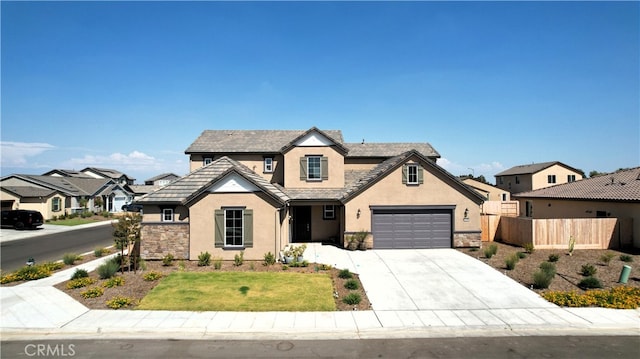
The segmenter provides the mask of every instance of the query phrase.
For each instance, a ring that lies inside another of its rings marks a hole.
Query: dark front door
[[[311,206],[301,206],[299,207],[293,207],[293,241],[298,243],[303,242],[311,242]]]

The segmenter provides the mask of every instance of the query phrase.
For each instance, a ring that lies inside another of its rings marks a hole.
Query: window
[[[533,206],[531,202],[530,201],[526,201],[525,206],[525,216],[528,217],[532,217],[533,215]]]
[[[570,182],[575,182],[576,180],[576,176],[574,175],[568,175],[567,178],[567,182],[572,183]]]
[[[267,173],[272,173],[273,171],[273,158],[269,157],[265,157],[264,160],[264,172]]]
[[[52,211],[55,212],[61,211],[61,199],[58,197],[54,197],[52,200]]]
[[[503,184],[504,183],[503,178],[504,177],[499,177],[499,184]]]
[[[321,178],[321,164],[320,157],[308,157],[307,160],[307,175],[308,173],[307,179],[310,180],[320,180]]]
[[[333,220],[336,218],[335,207],[334,205],[324,205],[323,208],[323,219],[326,220]]]
[[[504,192],[502,195],[502,201],[507,201],[507,196]]]
[[[213,159],[209,157],[205,157],[207,158],[204,158],[204,164],[205,166],[211,164],[213,161]]]
[[[423,168],[417,164],[405,164],[403,167],[403,171],[402,175],[403,179],[403,184],[412,185],[417,185],[423,183]]]
[[[173,209],[169,208],[166,208],[162,210],[162,221],[165,222],[173,222],[174,218],[174,213]]]
[[[516,184],[520,184],[520,180],[518,176],[515,177],[515,182]]]
[[[555,184],[556,182],[556,176],[554,175],[548,175],[548,183],[551,184]]]
[[[225,211],[225,246],[243,246],[243,214],[241,209],[229,209]]]
[[[253,210],[249,209],[234,207],[229,208],[225,208],[215,211],[215,248],[238,249],[249,248],[253,246]]]
[[[328,158],[323,156],[315,155],[308,155],[310,156],[300,157],[300,180],[305,181],[320,181],[328,179]]]

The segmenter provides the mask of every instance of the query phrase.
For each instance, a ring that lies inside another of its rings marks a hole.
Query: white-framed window
[[[165,222],[173,222],[174,220],[174,210],[171,208],[164,208],[162,211],[162,221]]]
[[[418,177],[418,166],[416,165],[408,165],[407,168],[407,184],[419,184]]]
[[[323,208],[323,219],[326,220],[334,220],[336,217],[335,209],[335,205],[324,205]]]
[[[571,174],[567,176],[567,182],[572,183],[570,182],[575,182],[576,180],[576,176]]]
[[[264,160],[264,172],[267,173],[272,173],[273,171],[273,158],[271,157],[265,157]]]
[[[61,198],[57,197],[54,197],[52,200],[52,211],[55,212],[61,211]]]
[[[321,180],[322,178],[321,167],[321,157],[319,156],[310,156],[308,157],[307,158],[307,179],[310,180]]]
[[[548,183],[551,184],[555,184],[556,182],[556,175],[548,175]]]
[[[213,162],[213,158],[207,157],[205,157],[203,162],[205,166],[211,164]]]
[[[225,247],[242,247],[244,244],[243,238],[244,228],[243,217],[244,217],[242,209],[225,209],[224,212],[224,243]]]

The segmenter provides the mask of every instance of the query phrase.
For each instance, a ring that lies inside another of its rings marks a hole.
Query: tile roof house
[[[521,192],[512,196],[520,202],[520,207],[524,209],[524,216],[539,219],[554,218],[604,218],[609,217],[633,219],[633,238],[635,247],[640,247],[640,167],[624,170],[609,174],[531,191]]]
[[[324,131],[314,127],[308,130],[254,131],[230,130],[205,131],[184,151],[190,158],[191,173],[135,201],[143,205],[141,254],[146,258],[160,258],[170,253],[179,258],[195,259],[202,251],[226,259],[232,259],[238,250],[244,250],[246,259],[263,259],[266,252],[279,253],[288,243],[321,242],[344,246],[355,232],[368,232],[366,243],[369,248],[433,248],[480,245],[480,208],[483,198],[435,163],[440,156],[428,143],[344,143],[341,130]]]
[[[90,177],[97,178],[108,178],[114,180],[116,183],[125,185],[131,185],[135,183],[135,178],[132,178],[125,174],[119,171],[112,169],[100,168],[92,167],[88,167],[80,171],[80,172]]]
[[[567,183],[582,179],[583,175],[582,171],[576,169],[557,161],[551,161],[553,162],[536,163],[528,165],[520,165],[501,172],[495,175],[496,179],[496,186],[501,189],[514,193],[534,190],[559,184]]]
[[[164,173],[162,174],[161,174],[145,180],[145,185],[160,186],[164,186],[177,179],[181,177],[173,173]]]

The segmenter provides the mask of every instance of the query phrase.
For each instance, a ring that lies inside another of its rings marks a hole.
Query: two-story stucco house
[[[144,206],[143,214],[141,252],[144,258],[160,258],[169,253],[179,258],[195,259],[202,251],[230,260],[240,250],[244,250],[246,259],[262,259],[267,252],[278,253],[289,243],[320,242],[343,246],[354,232],[368,231],[368,248],[436,248],[480,245],[480,206],[484,198],[435,163],[440,155],[427,143],[344,143],[341,131],[323,131],[315,127],[308,130],[258,130],[254,131],[218,130],[205,131],[184,151],[190,158],[191,173],[136,201]]]
[[[582,172],[576,169],[557,161],[515,166],[509,169],[495,175],[496,179],[496,186],[501,189],[514,193],[530,191],[561,184],[574,182],[583,178]]]

